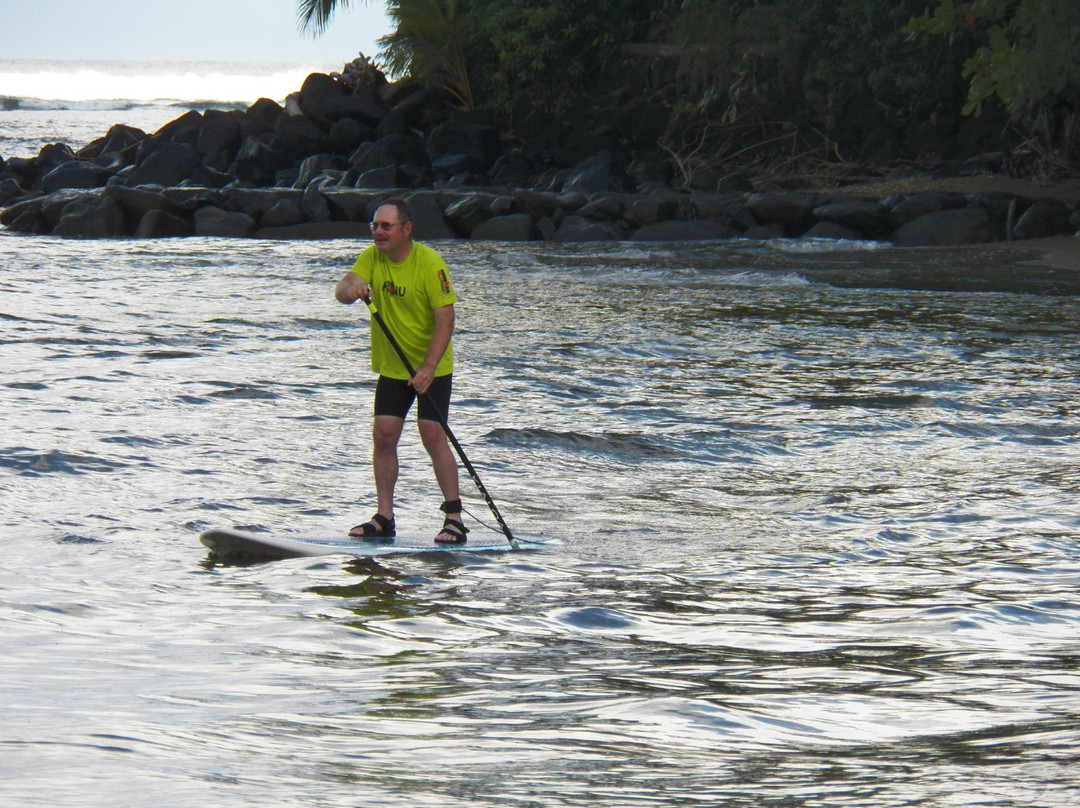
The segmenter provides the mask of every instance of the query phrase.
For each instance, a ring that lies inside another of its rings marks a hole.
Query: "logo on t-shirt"
[[[397,288],[392,280],[386,280],[383,285],[383,292],[389,295],[403,298],[406,294],[406,287]]]
[[[450,282],[447,274],[445,270],[439,270],[438,275],[442,290],[443,295],[449,295],[451,292]]]

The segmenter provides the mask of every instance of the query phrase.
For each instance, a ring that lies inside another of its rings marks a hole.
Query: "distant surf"
[[[188,110],[245,109],[261,97],[283,103],[288,95],[299,90],[309,73],[340,71],[344,65],[235,62],[184,62],[0,60],[0,157],[32,157],[47,143],[64,142],[76,149],[105,134],[112,124],[123,123],[151,133]]]
[[[340,70],[344,65],[287,64],[275,63],[86,61],[0,60],[0,97],[16,105],[12,108],[71,109],[78,105],[88,105],[80,108],[125,108],[129,105],[200,101],[206,103],[249,104],[263,96],[279,101],[299,88],[308,73]]]

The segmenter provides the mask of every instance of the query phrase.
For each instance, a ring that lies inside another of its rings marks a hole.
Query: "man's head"
[[[411,238],[413,226],[413,217],[411,209],[403,199],[393,197],[382,201],[376,210],[371,223],[372,236],[376,247],[393,261],[398,262],[405,259],[411,250]]]

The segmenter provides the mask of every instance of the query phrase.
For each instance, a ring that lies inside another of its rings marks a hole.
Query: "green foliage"
[[[350,4],[349,0],[299,0],[298,13],[298,24],[302,31],[311,31],[316,35],[323,33],[329,24],[336,7],[348,8]]]
[[[395,31],[379,40],[387,69],[394,76],[409,76],[447,91],[464,109],[472,109],[475,105],[465,51],[472,37],[473,21],[463,7],[461,0],[389,0],[386,12],[395,25]]]
[[[962,2],[944,1],[911,20],[906,29],[913,38],[943,37],[952,44],[966,37],[979,44],[963,67],[963,76],[969,83],[964,113],[978,115],[987,101],[997,99],[1013,120],[1022,121],[1065,94],[1080,90],[1080,4],[1075,0],[977,0]]]
[[[646,0],[611,0],[601,4],[590,0],[549,0],[541,4],[531,0],[469,0],[469,12],[474,21],[477,36],[471,45],[470,62],[476,69],[478,84],[483,86],[486,105],[506,111],[523,101],[535,108],[559,114],[588,92],[591,80],[604,72],[622,44],[642,35],[653,23],[654,17],[662,13],[667,0],[659,3]]]

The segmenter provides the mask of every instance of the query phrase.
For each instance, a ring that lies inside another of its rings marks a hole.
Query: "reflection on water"
[[[371,509],[365,312],[334,305],[329,294],[354,245],[186,240],[155,245],[2,238],[0,334],[4,365],[0,467],[5,704],[0,794],[11,805],[601,805],[1068,805],[1078,783],[1077,579],[1078,298],[1010,287],[1007,274],[961,255],[938,274],[977,278],[984,291],[899,288],[889,278],[925,273],[920,253],[736,244],[685,247],[445,245],[461,295],[454,429],[513,530],[561,540],[533,553],[439,553],[222,566],[207,561],[196,535],[216,524],[335,534]],[[399,526],[420,533],[438,524],[437,499],[418,438],[405,437]],[[883,288],[840,286],[824,275],[843,268]],[[469,494],[472,518],[489,521],[481,497]]]

